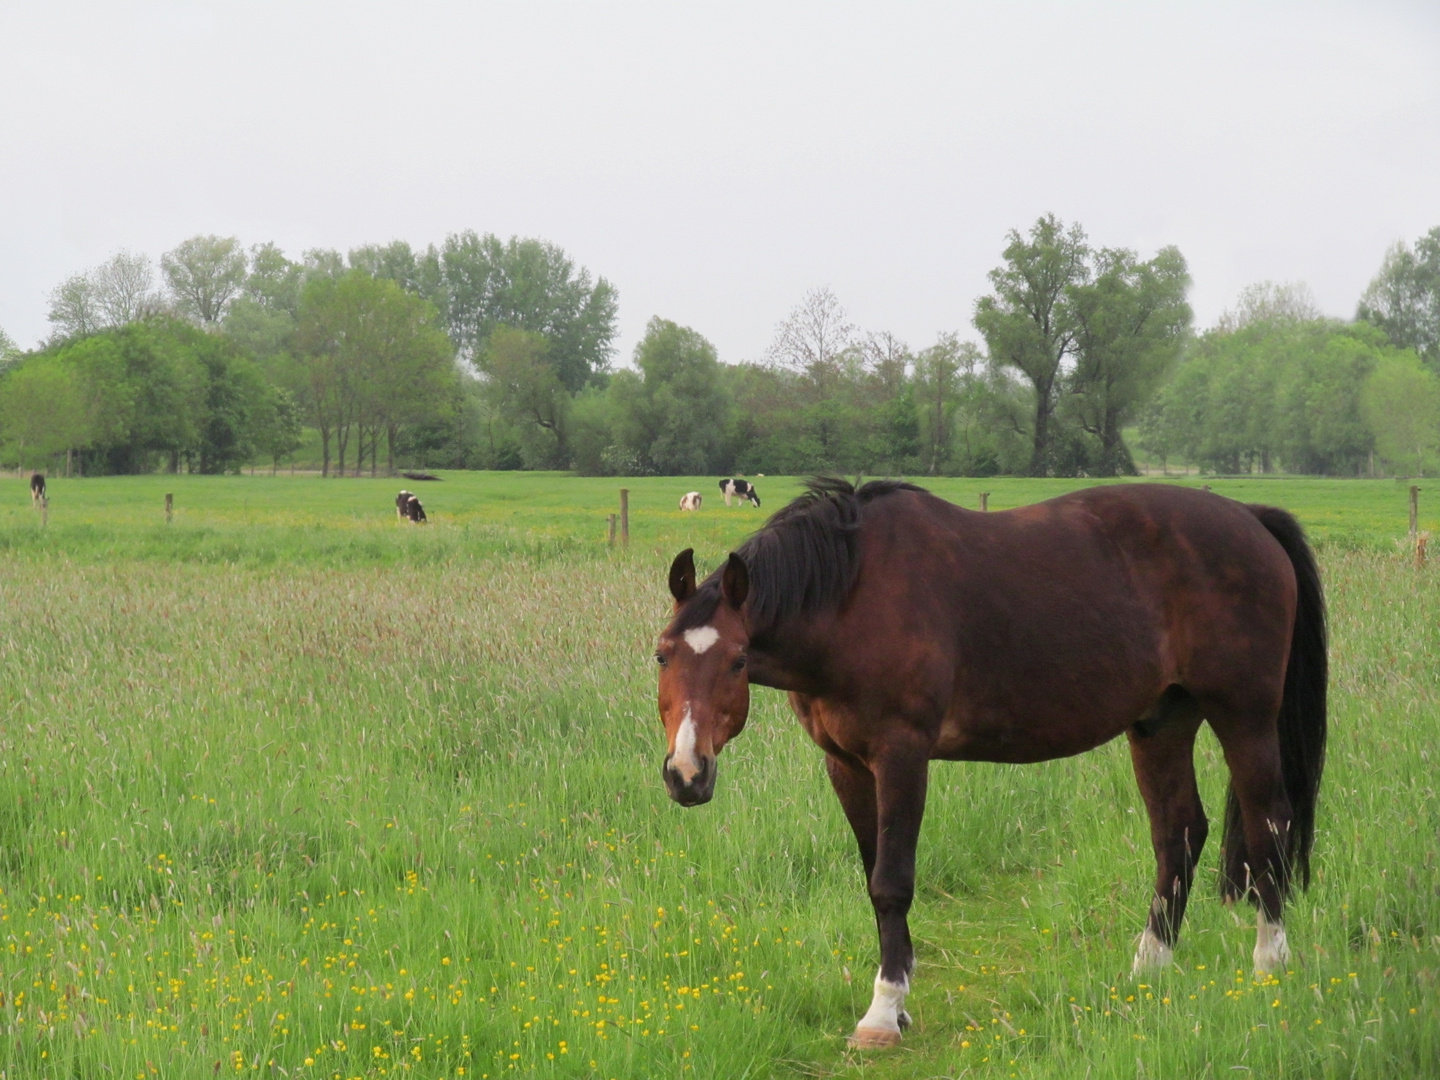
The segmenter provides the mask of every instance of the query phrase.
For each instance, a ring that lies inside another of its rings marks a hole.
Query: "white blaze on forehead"
[[[696,729],[689,703],[687,703],[681,725],[676,734],[674,750],[671,761],[672,765],[686,783],[690,782],[701,769],[695,752],[696,744]]]
[[[685,631],[683,637],[688,646],[698,655],[707,651],[719,639],[719,632],[712,626],[705,626]]]

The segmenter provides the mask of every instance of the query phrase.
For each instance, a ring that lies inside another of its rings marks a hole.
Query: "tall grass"
[[[664,798],[649,646],[666,610],[662,571],[687,528],[712,559],[759,514],[639,523],[630,555],[608,553],[600,530],[532,529],[499,521],[477,493],[473,517],[426,530],[354,525],[384,556],[295,554],[344,530],[311,524],[226,525],[236,559],[180,558],[144,546],[122,520],[113,557],[98,546],[6,557],[0,598],[0,1076],[435,1076],[718,1077],[806,1075],[1101,1077],[1430,1075],[1440,1059],[1440,807],[1434,785],[1440,612],[1434,570],[1415,572],[1398,556],[1328,547],[1323,559],[1335,627],[1332,744],[1319,815],[1315,885],[1290,908],[1293,971],[1269,981],[1250,976],[1253,915],[1214,900],[1215,852],[1208,852],[1174,970],[1137,985],[1127,971],[1154,875],[1146,824],[1123,745],[1043,766],[935,765],[912,922],[921,961],[911,1005],[917,1024],[896,1053],[854,1054],[842,1040],[868,1001],[875,960],[873,924],[852,842],[811,747],[776,693],[757,691],[749,728],[724,754],[715,802],[687,812]],[[1217,813],[1226,776],[1208,733],[1199,754],[1204,800]],[[461,543],[465,529],[497,529],[494,547]]]

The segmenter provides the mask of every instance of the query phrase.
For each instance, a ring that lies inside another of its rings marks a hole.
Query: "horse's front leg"
[[[928,774],[928,754],[915,748],[900,752],[892,752],[869,764],[874,783],[876,836],[873,867],[869,867],[868,889],[879,931],[880,961],[871,1005],[850,1039],[854,1047],[886,1047],[898,1044],[910,1018],[904,1007],[914,966],[914,954],[908,927],[908,913],[913,899],[916,850],[925,803]]]

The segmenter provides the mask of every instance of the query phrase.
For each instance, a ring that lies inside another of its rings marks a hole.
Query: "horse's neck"
[[[824,693],[823,652],[814,636],[791,627],[754,636],[747,650],[748,656],[749,679],[751,683],[781,690],[819,696]]]

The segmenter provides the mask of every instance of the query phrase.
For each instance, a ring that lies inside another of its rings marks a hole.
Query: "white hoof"
[[[890,1029],[859,1026],[847,1041],[850,1047],[858,1049],[885,1049],[899,1045],[903,1039],[901,1033],[898,1029]]]
[[[1257,927],[1257,940],[1253,955],[1254,967],[1257,974],[1266,975],[1284,971],[1290,962],[1290,953],[1283,924],[1279,922],[1269,922],[1263,913],[1258,916]]]
[[[1132,976],[1139,976],[1147,972],[1167,968],[1173,961],[1173,950],[1159,939],[1147,925],[1138,943],[1132,966]]]
[[[849,1040],[851,1047],[868,1048],[878,1048],[898,1045],[901,1040],[901,1030],[910,1025],[910,1018],[903,1006],[909,988],[908,979],[900,983],[892,983],[877,975],[871,1005],[865,1016],[861,1018],[854,1033]]]

